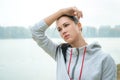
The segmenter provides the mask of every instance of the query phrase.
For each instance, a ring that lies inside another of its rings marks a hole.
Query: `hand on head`
[[[79,19],[83,17],[82,11],[79,10],[75,7],[68,7],[70,8],[66,8],[62,9],[63,15],[66,14],[64,15],[75,16]]]
[[[49,26],[61,16],[64,15],[74,16],[79,19],[83,17],[82,11],[79,10],[75,7],[67,7],[69,8],[65,8],[61,9],[58,11],[49,16],[44,19],[48,26]]]

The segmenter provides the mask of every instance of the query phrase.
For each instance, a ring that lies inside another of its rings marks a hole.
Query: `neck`
[[[72,43],[71,44],[72,47],[77,48],[82,47],[88,44],[86,42],[83,38],[81,38],[77,40]]]

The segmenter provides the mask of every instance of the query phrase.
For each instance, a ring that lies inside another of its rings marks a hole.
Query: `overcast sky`
[[[27,27],[34,24],[35,23],[39,21],[45,17],[60,9],[61,8],[69,7],[71,6],[75,6],[81,10],[83,11],[83,19],[82,17],[81,21],[84,26],[86,25],[98,27],[101,25],[109,25],[113,26],[116,25],[120,25],[120,0],[0,0],[0,25],[3,26],[23,26]]]

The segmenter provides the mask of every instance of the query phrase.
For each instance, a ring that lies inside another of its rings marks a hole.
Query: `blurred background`
[[[120,80],[120,48],[119,50],[120,44],[120,15],[119,17],[120,11],[120,0],[42,0],[44,1],[38,0],[0,0],[0,80],[55,80],[56,78],[56,62],[46,53],[41,49],[31,37],[30,27],[45,17],[48,16],[53,13],[62,8],[73,6],[75,6],[80,9],[83,13],[83,18],[79,20],[82,24],[83,28],[83,35],[88,42],[89,43],[91,43],[95,41],[99,42],[101,45],[103,50],[111,55],[115,61],[117,67],[118,73],[117,71],[118,76],[118,80]],[[55,27],[56,25],[55,26],[54,22],[48,30],[47,28],[46,35],[50,37],[54,42],[59,43],[63,41],[60,37]]]

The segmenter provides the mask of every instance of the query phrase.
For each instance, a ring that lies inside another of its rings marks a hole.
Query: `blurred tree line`
[[[89,38],[94,37],[120,37],[120,25],[117,25],[112,28],[112,27],[108,25],[103,25],[105,26],[101,26],[97,29],[96,27],[88,26],[84,26],[82,30],[84,36],[87,37],[91,37]],[[4,27],[0,26],[0,39],[4,39],[15,38],[15,39],[20,38],[31,38],[31,33],[29,28],[21,27],[15,27],[17,26],[9,27]],[[47,35],[52,38],[60,38],[59,32],[58,32],[56,28],[52,27],[50,28],[48,28],[46,32]]]
[[[102,25],[104,26],[99,26],[101,27],[97,28],[93,26],[85,26],[81,27],[84,28],[82,30],[83,36],[88,38],[101,37],[105,37],[103,38],[107,37],[108,38],[113,37],[111,38],[116,37],[120,37],[120,25],[115,25],[117,26],[112,27],[108,25]],[[61,36],[57,35],[59,34],[56,28],[50,28],[45,32],[51,37],[55,37],[59,38]]]
[[[112,27],[108,25],[104,25],[102,26],[101,26],[97,29],[96,27],[86,26],[83,27],[83,35],[86,37],[108,37],[106,38],[111,37],[120,37],[120,25],[115,25],[117,26]]]
[[[31,38],[31,34],[29,29],[22,27],[0,27],[0,39],[4,39],[13,38],[17,39],[18,38]]]

